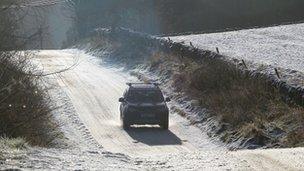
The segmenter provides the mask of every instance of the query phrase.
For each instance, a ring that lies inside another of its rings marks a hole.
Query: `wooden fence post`
[[[216,50],[218,54],[220,53],[219,50],[218,46],[217,48],[216,46]]]
[[[274,68],[276,74],[279,79],[281,78],[277,69],[278,68]]]
[[[248,68],[244,60],[242,58],[242,62],[246,69],[248,69]]]
[[[193,42],[190,42],[190,46],[193,47],[194,47],[192,43]]]

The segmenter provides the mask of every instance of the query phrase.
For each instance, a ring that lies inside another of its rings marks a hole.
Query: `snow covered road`
[[[134,128],[126,132],[122,129],[119,117],[119,104],[118,100],[122,95],[126,87],[126,83],[132,81],[138,81],[133,77],[131,77],[120,70],[114,68],[110,68],[100,65],[100,61],[88,55],[83,54],[79,51],[41,51],[40,58],[46,57],[49,61],[45,62],[44,68],[50,71],[60,70],[62,64],[72,65],[74,58],[69,53],[78,53],[79,63],[75,69],[57,75],[59,84],[69,96],[81,120],[91,133],[96,140],[108,151],[116,153],[124,153],[136,157],[145,155],[146,156],[168,154],[173,154],[177,152],[185,152],[194,151],[199,149],[203,150],[220,149],[219,145],[213,144],[206,134],[201,132],[198,128],[191,126],[189,122],[185,119],[176,114],[171,114],[170,127],[167,132],[157,127]]]

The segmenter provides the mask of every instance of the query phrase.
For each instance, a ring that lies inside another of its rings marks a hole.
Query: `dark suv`
[[[135,124],[139,125],[152,124],[156,124],[160,125],[164,129],[168,129],[169,121],[169,110],[166,103],[170,101],[169,97],[165,99],[158,85],[158,84],[134,83],[127,83],[128,87],[124,93],[123,97],[118,100],[121,102],[120,109],[120,115],[123,125],[123,129],[128,129],[131,125]]]

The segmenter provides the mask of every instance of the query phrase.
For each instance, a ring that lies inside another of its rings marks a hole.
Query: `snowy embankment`
[[[255,63],[259,67],[264,67],[264,70],[269,70],[266,72],[275,72],[273,68],[278,68],[279,72],[283,80],[293,85],[304,86],[304,81],[303,77],[304,69],[304,24],[296,24],[292,25],[288,25],[265,28],[253,29],[218,33],[191,35],[185,35],[173,37],[169,37],[175,42],[183,42],[186,44],[190,44],[201,49],[215,51],[217,46],[221,54],[237,59]]]

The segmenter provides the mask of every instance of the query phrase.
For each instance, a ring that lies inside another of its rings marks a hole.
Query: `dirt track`
[[[162,161],[164,166],[152,166],[160,169],[169,167],[175,167],[175,169],[214,169],[219,170],[226,169],[249,170],[299,170],[304,169],[304,149],[267,150],[241,151],[231,152],[226,149],[219,143],[214,142],[204,133],[199,129],[189,124],[187,120],[173,113],[170,116],[170,127],[168,131],[164,131],[156,127],[141,127],[133,128],[127,132],[122,129],[120,124],[118,107],[119,107],[118,99],[122,94],[126,86],[125,83],[129,81],[137,81],[120,69],[102,66],[99,60],[76,50],[65,50],[63,51],[43,51],[39,53],[39,59],[45,71],[54,72],[69,66],[78,60],[78,65],[73,69],[63,73],[57,74],[54,76],[60,86],[69,97],[81,121],[98,143],[107,151],[114,153],[118,153],[125,154],[134,158],[143,158],[143,161]],[[150,168],[150,165],[143,168]]]

